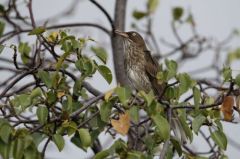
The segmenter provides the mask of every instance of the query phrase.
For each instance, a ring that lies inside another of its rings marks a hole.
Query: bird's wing
[[[161,96],[163,92],[163,90],[165,86],[165,84],[159,84],[157,79],[156,76],[157,74],[160,70],[159,64],[158,63],[151,55],[150,51],[144,51],[145,55],[146,62],[145,69],[147,75],[152,85],[152,89],[153,89],[155,94],[159,96]]]

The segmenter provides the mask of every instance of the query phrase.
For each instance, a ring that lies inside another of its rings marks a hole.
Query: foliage
[[[10,6],[0,4],[0,14],[4,21],[0,21],[0,51],[2,59],[6,59],[9,63],[7,68],[0,68],[15,74],[0,85],[0,154],[3,159],[43,158],[49,142],[53,142],[60,152],[65,148],[65,138],[70,138],[72,143],[86,152],[91,147],[94,151],[96,159],[116,157],[134,159],[145,159],[152,158],[157,154],[165,154],[165,158],[176,156],[188,158],[204,158],[208,157],[225,158],[224,152],[227,148],[228,142],[221,122],[230,122],[234,121],[233,110],[240,112],[239,100],[240,74],[234,76],[230,64],[235,60],[239,60],[239,48],[229,52],[226,62],[227,66],[220,68],[213,66],[219,75],[215,81],[199,79],[189,73],[179,71],[178,62],[169,56],[179,53],[181,62],[187,59],[197,57],[205,48],[209,42],[203,37],[194,34],[192,38],[185,42],[180,38],[175,25],[189,25],[195,30],[194,18],[191,13],[187,13],[182,7],[173,7],[172,12],[172,25],[175,35],[180,43],[173,51],[165,54],[165,61],[161,66],[161,71],[157,73],[158,82],[167,84],[163,95],[160,99],[151,92],[147,93],[142,91],[135,93],[127,86],[119,86],[104,93],[95,89],[88,81],[94,78],[98,72],[109,85],[113,81],[112,69],[107,66],[108,53],[104,47],[92,42],[92,38],[84,38],[73,35],[64,29],[60,30],[61,26],[36,26],[31,8],[31,0],[27,4],[31,19],[25,19],[17,10],[15,2]],[[174,126],[172,121],[177,121],[182,128],[184,134],[190,143],[195,139],[195,135],[202,135],[203,141],[207,142],[210,150],[203,155],[190,149],[187,144],[181,141],[173,132]],[[133,17],[137,20],[146,20],[151,24],[151,18],[157,9],[159,0],[148,0],[146,4],[146,11],[133,10]],[[113,137],[114,142],[108,149],[104,145],[98,146],[99,137],[100,133],[108,133]],[[10,15],[14,12],[19,13],[17,19],[32,29],[24,29],[16,22],[9,21]],[[129,135],[133,137],[135,141],[123,141],[120,136]],[[154,41],[155,38],[149,26],[145,33]],[[26,34],[35,40],[25,41],[20,34]],[[199,49],[195,52],[188,48],[192,45],[198,45]],[[11,43],[9,39],[19,37],[18,44]],[[10,26],[13,32],[4,31],[6,26]],[[139,27],[137,23],[132,26],[137,30]],[[209,89],[216,91],[214,95],[210,93]],[[44,145],[43,149],[39,150],[40,143]],[[8,57],[3,57],[6,51]],[[158,46],[154,45],[155,49],[158,50]],[[163,144],[162,150],[158,147]],[[19,85],[19,81],[25,81]],[[207,128],[206,132],[201,128]],[[211,134],[206,137],[205,133]]]

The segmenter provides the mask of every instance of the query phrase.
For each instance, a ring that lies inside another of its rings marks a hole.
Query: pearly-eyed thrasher
[[[147,93],[153,90],[156,96],[161,97],[163,93],[164,88],[166,85],[166,83],[162,84],[159,84],[157,79],[156,77],[158,72],[161,71],[158,63],[151,55],[150,51],[148,51],[147,47],[144,40],[140,34],[134,31],[127,32],[123,32],[115,29],[115,33],[120,36],[123,37],[124,53],[124,65],[127,76],[130,80],[131,84],[135,89],[139,91],[142,90],[146,92]],[[177,116],[175,112],[173,112],[172,120],[172,124],[174,133],[178,139],[182,142],[186,142],[186,135],[180,122],[179,121]]]

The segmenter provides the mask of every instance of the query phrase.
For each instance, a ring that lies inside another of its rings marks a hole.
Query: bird
[[[132,87],[138,91],[143,91],[147,93],[148,93],[152,90],[157,97],[162,97],[167,83],[159,83],[158,79],[157,78],[157,73],[161,71],[162,71],[160,66],[157,60],[152,56],[150,51],[149,51],[143,38],[139,33],[134,31],[124,32],[119,30],[115,30],[115,33],[123,39],[124,64],[125,71]],[[178,118],[176,112],[173,112],[172,121],[173,131],[175,135],[180,141],[182,143],[186,143],[187,139],[186,135],[183,129],[183,127],[177,118]]]
[[[124,53],[124,67],[128,78],[131,83],[132,86],[137,90],[142,90],[146,92],[150,92],[150,90],[153,90],[155,94],[159,95],[160,96],[163,92],[165,84],[159,85],[156,77],[157,73],[162,70],[160,70],[159,64],[151,55],[150,51],[148,50],[144,40],[140,34],[134,31],[127,32],[123,32],[116,29],[115,33],[123,37]]]

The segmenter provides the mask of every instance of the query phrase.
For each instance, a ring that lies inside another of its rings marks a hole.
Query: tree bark
[[[124,61],[123,46],[122,39],[113,33],[112,40],[113,58],[114,62],[114,66],[116,78],[118,83],[125,86],[128,85],[128,81],[124,68]],[[115,28],[123,31],[125,27],[125,20],[126,10],[127,0],[116,0],[115,8],[114,23]]]

